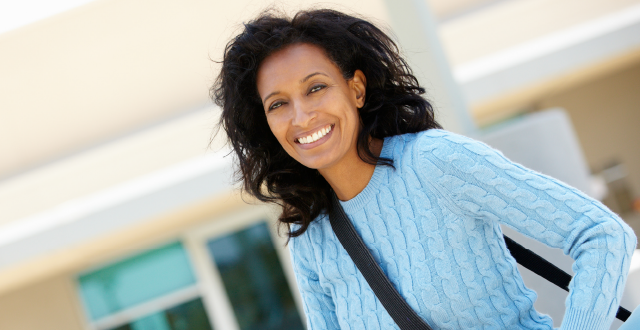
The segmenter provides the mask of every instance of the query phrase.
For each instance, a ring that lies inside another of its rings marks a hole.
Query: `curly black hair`
[[[329,210],[332,191],[330,186],[317,170],[305,167],[287,154],[270,130],[257,89],[256,78],[260,64],[271,54],[289,45],[300,43],[308,43],[320,47],[339,69],[346,80],[350,80],[359,68],[364,74],[367,80],[364,106],[358,110],[362,123],[357,142],[358,154],[363,161],[373,165],[380,164],[393,166],[392,161],[375,156],[369,148],[369,137],[380,138],[441,127],[435,120],[432,105],[421,95],[426,92],[418,83],[393,40],[373,24],[363,19],[332,10],[323,9],[297,12],[293,19],[269,9],[244,25],[244,30],[226,45],[221,71],[210,91],[213,101],[223,109],[219,125],[224,129],[238,159],[236,174],[246,191],[261,201],[280,204],[283,209],[278,221],[288,227],[288,237],[296,237],[305,232],[311,222],[323,212]],[[292,224],[299,225],[294,231]]]

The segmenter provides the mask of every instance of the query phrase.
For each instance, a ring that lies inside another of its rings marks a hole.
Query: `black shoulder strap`
[[[342,245],[348,253],[382,304],[397,324],[402,330],[409,329],[431,329],[427,323],[421,319],[399,294],[378,265],[351,223],[334,193],[330,218],[332,228]],[[572,278],[570,275],[535,253],[519,244],[508,237],[504,236],[505,243],[511,254],[519,264],[563,289],[569,292],[569,284]],[[632,313],[626,309],[620,306],[615,317],[625,322]]]
[[[356,231],[351,222],[346,215],[335,194],[333,194],[332,210],[329,218],[332,228],[340,242],[347,252],[382,304],[401,330],[433,330],[423,319],[421,319],[395,289],[373,257]]]
[[[569,284],[572,278],[573,277],[550,262],[538,255],[534,252],[522,246],[505,235],[504,238],[506,245],[514,259],[521,265],[566,291],[569,291]],[[631,315],[630,311],[620,306],[616,314],[616,317],[624,322]]]

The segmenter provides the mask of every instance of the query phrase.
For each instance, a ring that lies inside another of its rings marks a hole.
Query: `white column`
[[[431,102],[436,112],[436,119],[442,124],[445,129],[458,133],[470,136],[476,135],[477,128],[471,117],[461,90],[455,81],[437,33],[437,24],[425,0],[385,0],[392,28],[397,37],[401,49],[405,58],[422,86],[427,90],[426,97]]]

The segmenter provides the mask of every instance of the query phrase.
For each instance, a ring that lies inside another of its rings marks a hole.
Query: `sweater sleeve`
[[[636,238],[632,229],[616,215],[599,202],[588,197],[581,192],[559,181],[528,169],[507,159],[499,152],[480,142],[461,136],[438,130],[423,135],[418,146],[422,160],[434,165],[432,170],[439,171],[434,182],[448,194],[460,210],[476,218],[503,223],[551,247],[560,248],[575,261],[572,267],[575,275],[569,286],[570,290],[561,329],[607,329],[615,316],[623,291],[629,267],[631,256],[636,245]]]
[[[335,312],[335,307],[332,299],[330,295],[326,294],[320,284],[319,277],[316,271],[312,270],[312,252],[309,242],[309,238],[305,235],[290,239],[289,247],[292,258],[294,272],[299,291],[301,295],[303,303],[303,308],[306,315],[307,330],[320,330],[339,329],[340,327]]]

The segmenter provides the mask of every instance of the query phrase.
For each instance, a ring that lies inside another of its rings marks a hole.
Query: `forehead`
[[[297,83],[310,73],[321,72],[333,77],[337,75],[341,77],[341,72],[337,67],[326,55],[325,51],[321,48],[311,44],[302,43],[288,46],[268,56],[261,64],[257,73],[257,79],[258,91],[262,94],[266,92],[265,88],[275,88],[281,84]]]

